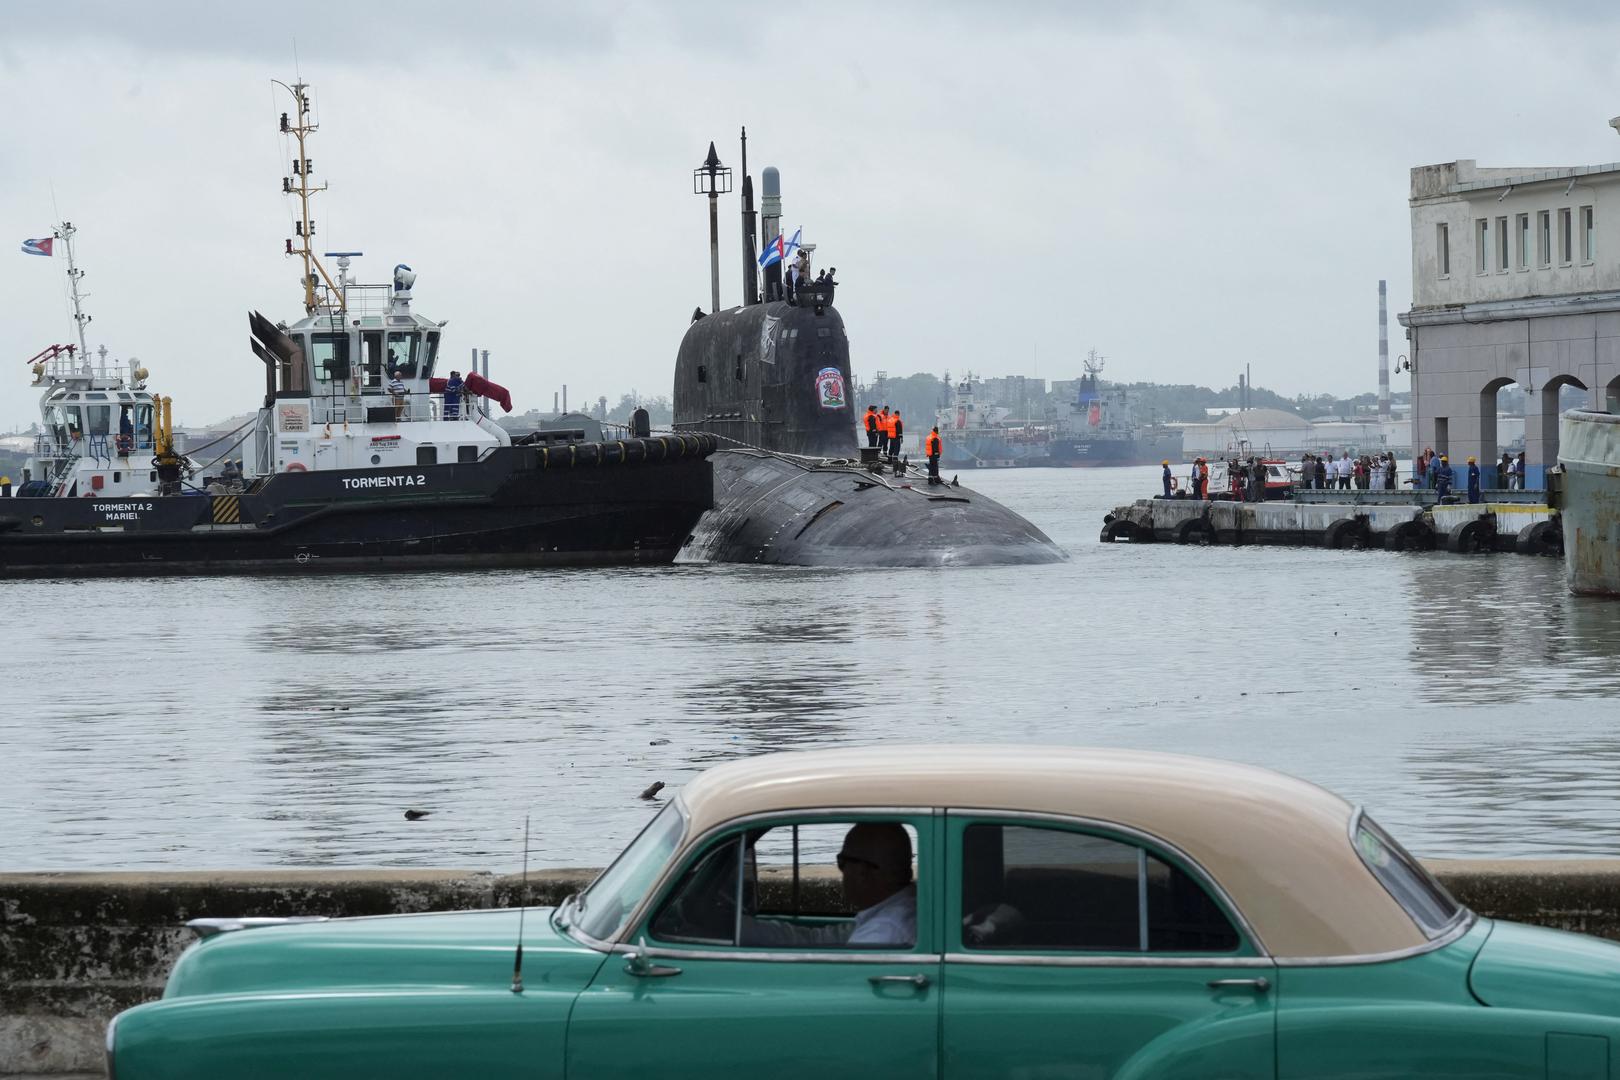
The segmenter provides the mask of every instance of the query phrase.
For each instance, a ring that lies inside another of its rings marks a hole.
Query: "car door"
[[[567,1067],[569,1077],[710,1080],[717,1076],[768,1075],[782,1080],[882,1076],[889,1080],[937,1080],[939,1072],[938,838],[932,812],[842,811],[787,815],[736,823],[697,842],[575,1004],[569,1025]],[[891,917],[907,907],[906,887],[872,908],[864,923],[844,896],[853,876],[869,870],[845,851],[857,827],[863,835],[904,833],[915,855],[915,930],[908,945],[897,937],[857,945],[846,938],[902,924]]]
[[[1275,1075],[1276,972],[1226,903],[1198,870],[1166,846],[1124,830],[1056,818],[949,811],[945,820],[946,877],[942,982],[943,1080],[1040,1077],[1271,1078]]]

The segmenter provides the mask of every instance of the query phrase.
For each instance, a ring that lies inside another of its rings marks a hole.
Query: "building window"
[[[1551,266],[1551,220],[1550,211],[1538,211],[1538,237],[1537,260],[1539,266],[1545,268]]]
[[[1580,211],[1580,218],[1582,234],[1581,250],[1583,262],[1590,263],[1595,260],[1594,210],[1593,206],[1583,206]]]
[[[1449,227],[1447,223],[1441,223],[1436,226],[1436,246],[1439,277],[1444,278],[1449,277],[1450,272]]]
[[[1528,213],[1517,214],[1518,252],[1518,269],[1522,271],[1531,268],[1532,248],[1530,218]]]
[[[1489,269],[1489,219],[1476,219],[1475,237],[1476,241],[1476,274],[1486,274]]]
[[[1558,212],[1558,252],[1560,265],[1569,265],[1572,261],[1572,234],[1573,230],[1572,213],[1570,209],[1564,208]]]
[[[1497,272],[1507,272],[1510,267],[1510,249],[1508,241],[1508,219],[1506,215],[1496,218]]]

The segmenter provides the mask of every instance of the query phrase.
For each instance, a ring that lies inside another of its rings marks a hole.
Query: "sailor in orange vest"
[[[864,418],[864,425],[868,441],[868,447],[878,447],[878,415],[876,411],[876,406],[869,405]]]
[[[892,421],[889,406],[883,405],[877,419],[879,437],[877,445],[886,454]]]
[[[942,450],[942,442],[937,424],[925,439],[924,446],[930,483],[936,483],[940,482],[939,467]]]
[[[891,415],[889,433],[889,457],[896,458],[900,456],[904,430],[900,412],[896,410]]]

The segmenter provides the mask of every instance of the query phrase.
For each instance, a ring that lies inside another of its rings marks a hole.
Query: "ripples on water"
[[[1620,855],[1619,605],[1568,597],[1556,560],[1292,549],[1098,545],[1103,512],[1157,486],[1156,469],[974,474],[973,485],[1027,515],[1074,555],[1063,565],[1003,569],[855,571],[730,567],[338,577],[3,583],[13,676],[0,721],[6,752],[0,791],[0,866],[14,870],[297,866],[518,866],[523,813],[534,812],[536,866],[601,865],[648,815],[637,794],[655,778],[676,786],[710,764],[761,751],[893,740],[1015,741],[1125,746],[1191,752],[1263,764],[1310,778],[1363,803],[1423,855]],[[428,820],[405,823],[405,807],[432,809]]]

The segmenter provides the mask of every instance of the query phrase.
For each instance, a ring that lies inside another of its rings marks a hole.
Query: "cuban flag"
[[[41,239],[26,239],[21,246],[22,253],[39,256],[52,256],[53,252],[54,236]]]
[[[786,261],[798,252],[803,227],[799,227],[790,240],[778,235],[761,253],[758,260],[761,269]]]

